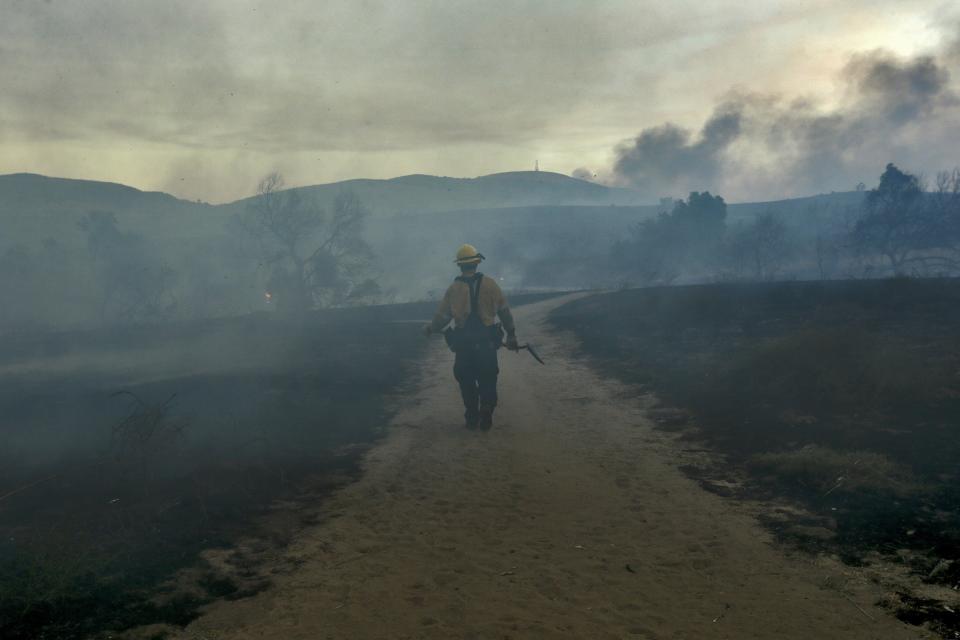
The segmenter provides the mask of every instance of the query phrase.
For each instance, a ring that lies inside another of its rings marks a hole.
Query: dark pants
[[[480,407],[492,410],[497,404],[497,379],[499,371],[497,356],[497,350],[491,346],[482,345],[461,350],[456,355],[454,367],[454,375],[460,387],[462,397],[468,419],[478,417]]]

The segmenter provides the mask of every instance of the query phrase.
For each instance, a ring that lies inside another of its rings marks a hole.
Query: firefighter
[[[426,335],[441,331],[453,320],[454,327],[443,332],[448,344],[455,353],[454,375],[459,385],[465,409],[466,428],[488,430],[492,425],[493,412],[497,404],[497,378],[499,373],[497,351],[504,344],[511,349],[518,349],[513,317],[503,293],[495,280],[477,271],[480,262],[485,259],[472,245],[464,244],[457,252],[455,262],[462,272],[448,288],[431,322],[426,325],[424,331]]]

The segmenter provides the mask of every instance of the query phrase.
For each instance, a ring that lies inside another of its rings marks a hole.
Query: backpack
[[[483,274],[478,273],[474,278],[459,277],[456,279],[467,284],[470,292],[470,312],[463,327],[447,329],[444,334],[448,347],[455,353],[483,348],[490,348],[499,349],[502,344],[504,333],[500,323],[495,323],[490,326],[484,325],[479,315],[478,308],[479,297]]]

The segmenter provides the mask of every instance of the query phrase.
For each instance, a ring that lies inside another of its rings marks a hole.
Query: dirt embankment
[[[872,605],[882,593],[856,569],[825,558],[785,554],[748,511],[705,491],[679,471],[675,441],[654,429],[645,409],[650,398],[638,397],[632,388],[604,378],[571,356],[576,346],[569,336],[548,333],[544,316],[559,304],[550,300],[517,312],[521,336],[538,344],[548,364],[542,367],[524,354],[502,353],[501,403],[492,432],[480,433],[464,430],[448,352],[436,341],[420,371],[420,385],[401,398],[388,437],[366,456],[363,478],[336,493],[320,512],[321,522],[298,533],[277,569],[272,587],[248,599],[215,604],[177,636],[190,639],[273,638],[286,640],[328,638],[749,638],[924,638],[923,631],[904,625]]]

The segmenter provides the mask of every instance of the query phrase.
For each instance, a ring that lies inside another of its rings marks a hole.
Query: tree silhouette
[[[311,200],[305,200],[297,190],[283,190],[284,180],[280,174],[272,173],[259,182],[257,194],[240,218],[241,225],[258,243],[263,260],[270,270],[267,286],[272,298],[285,311],[298,313],[317,305],[328,306],[374,296],[378,290],[377,283],[368,277],[373,257],[372,251],[361,235],[367,212],[353,192],[345,190],[336,196],[331,210]]]
[[[960,235],[960,212],[958,208],[960,185],[956,170],[953,174],[942,174],[938,179],[937,191],[932,195],[925,193],[921,178],[898,169],[893,163],[887,165],[877,187],[867,192],[861,214],[851,233],[851,244],[861,254],[872,254],[880,256],[887,262],[894,274],[927,273],[932,269],[955,270],[959,265],[954,254]]]

